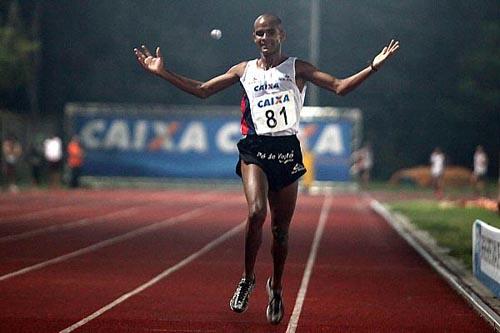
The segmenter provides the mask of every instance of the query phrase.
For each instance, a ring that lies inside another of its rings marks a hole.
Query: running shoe
[[[267,281],[266,287],[269,297],[269,302],[266,311],[266,316],[269,323],[276,325],[280,323],[283,317],[284,309],[282,297],[282,290],[273,290],[271,286],[271,277]]]
[[[230,306],[231,310],[238,313],[242,313],[247,309],[250,295],[254,288],[255,284],[255,277],[252,279],[250,279],[243,277],[240,281],[232,298],[230,301]]]

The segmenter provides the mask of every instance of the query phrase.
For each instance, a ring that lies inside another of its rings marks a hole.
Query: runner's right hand
[[[146,46],[142,44],[141,48],[134,48],[134,52],[139,63],[144,69],[154,74],[159,74],[164,71],[164,67],[163,58],[159,47],[156,48],[156,56],[153,56]]]

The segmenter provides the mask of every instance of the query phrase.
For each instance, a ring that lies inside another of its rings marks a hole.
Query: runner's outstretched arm
[[[143,45],[139,48],[134,48],[134,52],[139,63],[145,70],[166,80],[178,88],[199,98],[206,98],[232,85],[238,81],[244,70],[246,63],[244,62],[234,66],[225,73],[215,77],[205,82],[199,81],[184,77],[166,69],[161,51],[159,47],[156,48],[156,54],[154,57],[147,48]]]
[[[359,72],[353,75],[343,79],[338,79],[327,73],[321,71],[311,64],[304,61],[297,61],[297,78],[300,80],[312,82],[314,84],[331,91],[339,95],[344,95],[356,88],[372,74],[378,70],[385,62],[389,58],[399,49],[399,42],[392,40],[389,44],[383,48],[381,52],[373,59],[370,65]]]

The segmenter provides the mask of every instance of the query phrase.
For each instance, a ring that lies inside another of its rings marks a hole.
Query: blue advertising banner
[[[160,112],[137,111],[131,106],[122,106],[118,108],[107,105],[85,105],[71,104],[66,109],[68,131],[79,135],[85,150],[85,161],[82,174],[89,176],[185,178],[236,179],[235,168],[238,157],[236,144],[241,137],[239,116],[237,112],[211,112],[207,111],[183,112],[164,110]],[[336,117],[332,119],[309,118],[302,121],[300,137],[304,149],[309,149],[314,153],[316,179],[330,181],[348,181],[353,137],[353,120]],[[227,109],[229,107],[221,107],[216,110]]]
[[[352,150],[353,132],[353,122],[346,120],[330,120],[318,119],[312,120],[308,119],[301,122],[301,130],[299,136],[303,150],[308,149],[313,153],[315,170],[315,180],[320,181],[350,181],[350,171]]]

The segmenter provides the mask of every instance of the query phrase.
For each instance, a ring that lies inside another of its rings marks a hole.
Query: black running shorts
[[[269,136],[249,135],[239,141],[237,145],[239,152],[239,160],[236,167],[236,172],[241,178],[241,162],[242,160],[248,164],[256,164],[263,170],[267,177],[270,190],[277,191],[291,184],[305,174],[306,170],[303,164],[300,143],[295,135],[285,136]]]

